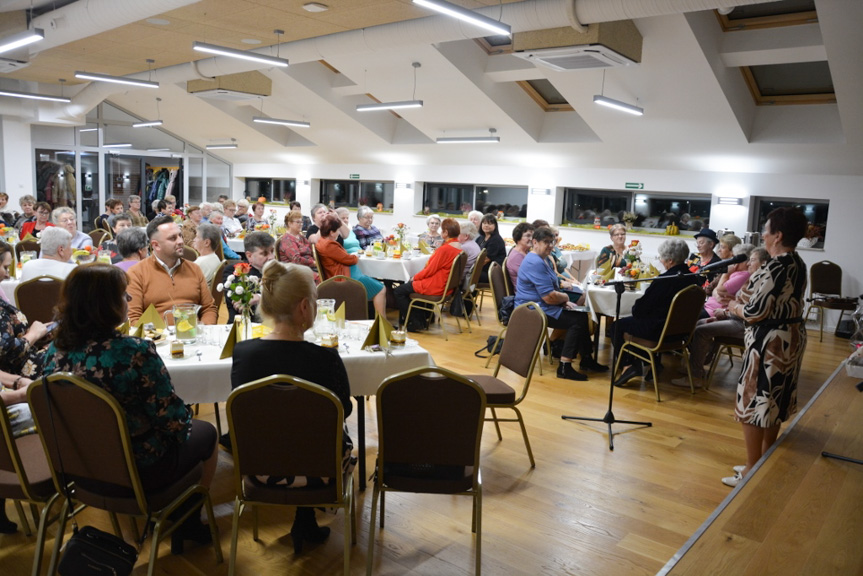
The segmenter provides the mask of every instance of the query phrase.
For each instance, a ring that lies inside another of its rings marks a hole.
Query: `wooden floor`
[[[562,413],[603,418],[608,408],[608,376],[592,376],[588,382],[558,381],[546,360],[542,377],[537,374],[523,409],[537,464],[532,470],[516,425],[505,426],[503,442],[498,441],[491,426],[485,429],[482,450],[482,471],[484,486],[482,565],[485,574],[655,574],[680,549],[730,492],[719,479],[732,473],[730,467],[745,462],[741,428],[733,419],[734,384],[741,364],[722,361],[717,379],[708,391],[689,392],[667,384],[677,373],[677,360],[667,359],[661,381],[662,402],[657,404],[652,386],[633,383],[626,389],[615,389],[613,412],[618,419],[651,420],[651,429],[615,424],[615,451],[609,451],[604,423],[585,424],[561,420]],[[391,494],[387,499],[386,528],[376,537],[375,574],[458,575],[473,573],[474,539],[470,531],[470,499],[461,497]],[[287,534],[294,514],[290,509],[261,510],[261,542],[252,541],[250,517],[243,517],[237,575],[304,575],[339,574],[342,569],[342,517],[318,513],[320,523],[332,526],[333,533],[327,542],[294,557]],[[227,574],[233,495],[231,457],[223,451],[212,491],[226,564],[217,565],[211,548],[189,548],[183,556],[171,556],[165,542],[156,573],[220,576]],[[483,326],[458,335],[450,324],[450,340],[444,341],[438,328],[417,337],[439,364],[466,374],[483,372],[483,362],[472,354],[497,327],[488,308],[482,316]],[[850,352],[848,341],[825,334],[823,344],[810,337],[799,387],[801,408]],[[20,533],[0,537],[0,575],[29,575],[35,540]],[[357,546],[351,550],[351,574],[364,574],[371,492],[359,493]],[[367,461],[371,471],[377,444],[374,402],[367,402]],[[87,510],[81,520],[109,529],[106,514]],[[836,537],[849,546],[858,545],[859,535],[837,531]],[[134,574],[145,574],[147,544]],[[608,361],[609,342],[603,338],[599,360]],[[350,433],[356,438],[356,416],[349,418]],[[213,413],[201,406],[201,417],[213,421]],[[805,527],[795,529],[795,536],[805,537]],[[16,518],[12,504],[6,504],[11,518]]]

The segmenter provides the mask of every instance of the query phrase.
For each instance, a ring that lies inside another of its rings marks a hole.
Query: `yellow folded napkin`
[[[341,323],[343,326],[345,319],[345,304],[343,301],[336,310],[334,314],[334,318],[338,325],[340,319],[342,321]]]
[[[131,336],[139,338],[143,338],[143,324],[139,324],[138,326],[133,329],[130,329],[130,336]]]
[[[148,323],[152,323],[156,329],[164,330],[166,326],[163,316],[159,315],[154,306],[151,304],[140,317],[136,327],[141,327]]]
[[[387,319],[376,313],[375,320],[371,326],[367,337],[360,348],[365,348],[369,346],[378,345],[385,348],[389,346],[390,335],[394,327],[389,323]]]
[[[431,254],[431,250],[429,246],[424,240],[420,240],[418,244],[418,246],[420,250],[423,254]]]
[[[238,340],[237,336],[238,336],[237,332],[238,328],[236,322],[232,326],[222,350],[220,357],[220,359],[224,359],[232,356],[234,347]]]
[[[131,328],[130,324],[128,320],[127,320],[117,328],[118,332],[123,335],[126,335],[130,333]]]
[[[32,235],[32,234],[29,233],[19,240],[20,242],[29,241],[34,241],[38,242],[40,240]]]
[[[613,280],[614,278],[615,268],[611,265],[611,261],[609,260],[602,265],[596,269],[595,273],[600,276],[601,280],[606,281]]]

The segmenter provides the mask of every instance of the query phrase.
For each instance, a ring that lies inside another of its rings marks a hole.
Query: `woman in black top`
[[[488,276],[488,272],[491,262],[496,262],[501,266],[506,256],[506,247],[504,241],[499,232],[497,218],[492,214],[486,214],[481,221],[481,227],[480,234],[476,240],[481,249],[486,248],[486,260],[483,266],[480,278],[480,282],[485,283],[489,281]]]
[[[239,342],[233,350],[232,388],[275,374],[286,374],[319,384],[333,391],[343,403],[345,419],[351,414],[352,409],[349,380],[344,365],[337,351],[304,341],[304,332],[313,324],[316,312],[316,290],[311,269],[301,265],[272,261],[264,267],[262,281],[262,297],[259,309],[264,317],[273,321],[273,332],[262,338]],[[313,508],[298,507],[291,534],[296,554],[301,552],[303,541],[322,542],[330,533],[329,527],[318,527]],[[312,477],[266,478],[257,477],[253,480],[271,486],[283,486],[287,489],[325,485],[326,480]],[[345,456],[344,467],[351,468],[355,460],[350,457],[353,445],[345,427],[343,452]]]

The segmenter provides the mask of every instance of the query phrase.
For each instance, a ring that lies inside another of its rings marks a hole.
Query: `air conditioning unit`
[[[11,73],[26,67],[30,65],[30,62],[26,61],[17,60],[4,58],[0,58],[0,73]]]
[[[202,98],[225,101],[248,101],[260,99],[263,95],[256,94],[225,89],[212,89],[194,92],[193,93],[194,95]]]
[[[187,91],[199,97],[225,101],[246,101],[257,100],[263,97],[269,97],[272,93],[272,80],[258,71],[251,71],[217,77],[211,80],[191,80],[187,82]]]
[[[514,52],[513,55],[557,71],[564,71],[588,69],[630,66],[638,63],[609,48],[600,44],[585,45]]]

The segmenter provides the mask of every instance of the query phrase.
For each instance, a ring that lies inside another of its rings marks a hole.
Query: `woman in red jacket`
[[[443,245],[436,249],[424,268],[414,276],[413,280],[405,283],[394,290],[394,294],[399,310],[399,323],[403,328],[411,299],[410,294],[415,293],[430,296],[438,296],[443,295],[452,265],[455,258],[461,251],[458,242],[460,227],[456,220],[447,217],[441,224],[440,233],[443,238]],[[426,328],[426,322],[421,320],[416,310],[411,316],[411,321],[406,330],[415,332]]]

